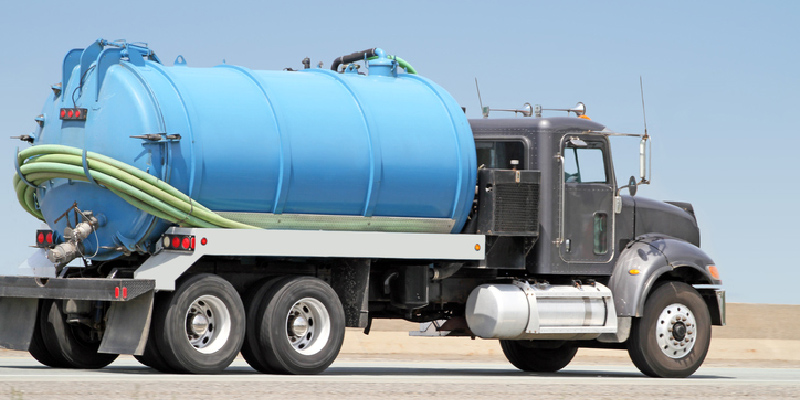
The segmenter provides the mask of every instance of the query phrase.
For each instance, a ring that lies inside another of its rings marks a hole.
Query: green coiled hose
[[[192,199],[167,183],[130,165],[94,152],[86,152],[87,168],[95,182],[103,186],[135,207],[159,218],[187,227],[257,229],[259,228],[222,217]],[[62,145],[36,145],[19,152],[18,157],[20,171],[27,181],[36,186],[55,178],[64,178],[80,181],[89,182],[83,170],[83,150],[74,147]],[[24,182],[18,174],[14,174],[13,182],[19,203],[29,213],[44,222],[42,212],[35,207],[35,189]]]

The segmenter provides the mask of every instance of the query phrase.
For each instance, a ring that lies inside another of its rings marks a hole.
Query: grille
[[[496,196],[495,201],[496,206],[495,223],[495,230],[499,232],[537,232],[539,223],[538,216],[539,185],[534,183],[522,183],[518,184],[497,184],[495,187]]]

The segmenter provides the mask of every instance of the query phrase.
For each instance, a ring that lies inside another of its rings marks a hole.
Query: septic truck
[[[35,251],[14,276],[0,276],[0,346],[27,351],[44,365],[61,368],[102,368],[124,353],[161,372],[220,373],[240,353],[253,368],[266,374],[321,374],[337,358],[347,327],[363,328],[368,335],[373,319],[402,319],[422,324],[416,335],[496,339],[510,363],[524,371],[554,372],[568,365],[580,347],[627,349],[634,364],[647,376],[685,378],[701,366],[709,347],[712,326],[725,324],[725,298],[715,263],[702,249],[694,208],[688,203],[654,201],[635,195],[637,186],[647,182],[645,154],[649,135],[640,134],[640,177],[621,185],[614,173],[609,138],[621,135],[587,118],[582,102],[563,117],[541,117],[541,107],[514,110],[524,117],[468,120],[459,104],[441,87],[417,74],[407,61],[375,48],[336,58],[329,70],[306,59],[299,70],[263,71],[225,64],[212,68],[190,68],[181,55],[167,67],[147,44],[100,40],[83,49],[71,49],[64,58],[60,82],[52,86],[33,133],[15,137],[27,143],[14,157],[14,185],[21,207],[44,224],[35,233]]]

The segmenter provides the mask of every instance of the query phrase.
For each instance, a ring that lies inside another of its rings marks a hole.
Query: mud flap
[[[28,351],[32,337],[36,318],[39,299],[15,298],[2,297],[0,300],[0,346],[11,350]]]
[[[331,286],[337,294],[344,308],[346,323],[346,327],[356,327],[363,328],[367,326],[369,322],[369,315],[368,306],[369,296],[370,260],[366,259],[352,259],[345,261],[340,265],[332,269]]]
[[[154,289],[142,294],[131,300],[123,302],[112,302],[107,315],[106,329],[100,346],[98,350],[99,353],[143,355],[151,321],[151,313],[154,301]]]

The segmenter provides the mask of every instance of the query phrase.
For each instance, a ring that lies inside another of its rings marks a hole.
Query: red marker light
[[[72,119],[73,117],[73,110],[68,110],[67,113],[67,117],[68,119]]]
[[[127,299],[127,288],[125,287],[123,287],[122,292],[123,298],[126,299]]]
[[[66,115],[66,111],[65,109],[61,109],[60,114],[60,118],[63,119],[64,119]]]
[[[195,249],[196,243],[196,239],[193,235],[191,238],[191,244],[190,249],[193,250]]]
[[[37,243],[39,244],[43,244],[45,239],[45,237],[43,233],[41,231],[37,236]]]
[[[81,117],[81,109],[80,111],[79,109],[75,111],[75,118],[78,119]]]
[[[191,242],[189,237],[185,237],[182,239],[181,246],[184,249],[190,249]]]
[[[52,232],[51,232],[47,234],[45,239],[48,244],[52,244],[53,242],[53,236]]]
[[[115,290],[115,298],[119,298],[120,291],[119,287],[116,287]]]
[[[208,239],[206,238],[202,238],[200,243],[201,243],[202,246],[206,246],[208,243]]]
[[[180,238],[176,237],[173,237],[172,240],[172,247],[177,249],[180,248],[180,244],[181,244]]]

